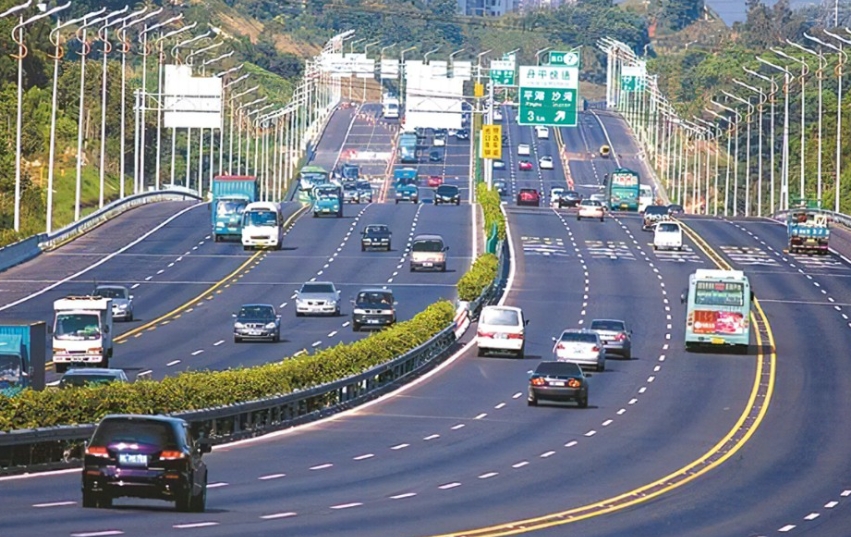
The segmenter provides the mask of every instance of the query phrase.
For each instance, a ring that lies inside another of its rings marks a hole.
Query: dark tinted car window
[[[113,382],[119,379],[117,376],[109,375],[99,375],[93,374],[91,375],[67,375],[63,376],[59,383],[60,388],[84,386],[90,384],[103,384]]]
[[[122,288],[105,288],[101,287],[103,288],[98,288],[95,292],[95,296],[106,298],[126,298],[126,291]]]
[[[271,319],[275,317],[274,311],[271,307],[257,306],[248,306],[240,309],[238,316],[240,318],[265,319]]]
[[[566,333],[561,336],[561,341],[573,342],[590,343],[597,343],[597,336],[592,333]]]
[[[663,224],[658,224],[657,231],[668,233],[669,232],[673,233],[681,231],[678,225],[673,223],[661,223]]]
[[[385,226],[369,225],[371,226],[367,226],[366,231],[368,233],[385,233],[389,232],[389,229]]]
[[[412,250],[418,252],[438,252],[442,251],[443,247],[443,243],[439,241],[433,240],[427,240],[425,241],[418,241],[413,244]]]
[[[334,292],[334,287],[330,284],[304,284],[300,292],[307,293],[330,293]]]
[[[648,206],[645,210],[645,214],[650,215],[648,214],[663,215],[668,213],[668,208],[664,206],[657,206]]]
[[[564,376],[579,376],[582,374],[580,366],[574,363],[568,362],[545,361],[539,363],[535,370],[535,373],[541,375]]]
[[[393,297],[391,293],[373,292],[360,292],[356,298],[356,302],[366,304],[374,304],[389,305],[393,303]]]
[[[445,185],[437,187],[437,194],[443,196],[454,196],[458,194],[459,190],[457,186],[449,185]]]
[[[172,449],[180,447],[173,428],[170,423],[151,420],[127,419],[116,418],[105,420],[99,425],[92,440],[92,445],[103,446],[116,443],[137,443],[157,446],[166,449]]]
[[[624,323],[619,321],[597,320],[592,322],[590,328],[593,330],[603,330],[620,331],[625,330]]]

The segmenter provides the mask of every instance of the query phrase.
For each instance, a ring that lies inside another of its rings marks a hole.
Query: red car
[[[518,166],[520,171],[529,171],[533,170],[533,165],[531,161],[527,160],[520,160]]]
[[[521,188],[518,194],[517,199],[517,205],[523,205],[540,206],[540,195],[538,191],[534,189],[526,188]]]
[[[440,176],[429,176],[427,180],[427,186],[430,187],[437,187],[442,185],[443,183],[443,178]]]

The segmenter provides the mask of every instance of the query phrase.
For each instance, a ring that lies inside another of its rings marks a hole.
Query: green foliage
[[[460,278],[457,284],[458,294],[458,299],[466,301],[472,301],[479,297],[486,287],[492,284],[497,275],[498,259],[494,254],[485,253],[477,258],[471,267],[469,271]]]
[[[192,371],[162,380],[43,391],[39,392],[28,390],[12,398],[0,397],[0,430],[6,431],[14,429],[72,424],[94,423],[107,413],[139,413],[150,414],[209,408],[289,393],[360,373],[394,358],[420,345],[448,326],[454,317],[455,309],[451,303],[444,301],[433,304],[412,319],[350,344],[342,344],[308,355],[250,368],[237,368],[224,371]]]
[[[505,225],[505,218],[501,208],[501,200],[497,191],[493,189],[488,189],[486,183],[481,182],[476,184],[476,193],[477,199],[482,208],[484,219],[484,223],[485,233],[489,233],[495,223],[496,224],[498,237],[501,241],[506,238]]]
[[[677,31],[681,30],[695,21],[703,14],[704,8],[704,0],[659,0],[659,16],[663,23],[671,29]]]

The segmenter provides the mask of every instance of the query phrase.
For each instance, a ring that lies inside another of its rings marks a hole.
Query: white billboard
[[[222,77],[193,77],[191,66],[185,65],[165,65],[164,91],[162,98],[163,121],[166,128],[203,128],[216,129],[221,128],[222,120]]]
[[[432,78],[432,65],[425,65],[420,61],[408,61],[405,65],[406,95],[405,102],[405,129],[422,128],[431,128],[460,129],[462,117],[463,87],[463,79],[457,78]]]
[[[446,78],[448,71],[448,61],[431,61],[428,65],[431,71],[432,78]]]
[[[465,80],[470,80],[472,75],[472,63],[468,61],[458,61],[452,63],[452,78],[460,79]]]
[[[382,59],[380,63],[380,78],[385,79],[398,79],[400,71],[399,66],[399,59]]]

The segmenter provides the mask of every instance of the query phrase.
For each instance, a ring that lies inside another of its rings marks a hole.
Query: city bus
[[[400,163],[417,163],[417,144],[418,138],[416,132],[402,132],[399,137],[398,144],[400,159]]]
[[[330,177],[329,172],[320,166],[312,165],[307,165],[300,170],[299,177],[299,188],[303,191],[310,191],[315,186],[329,183]]]
[[[640,186],[639,173],[625,168],[618,168],[607,178],[607,197],[611,210],[617,210],[638,211],[639,206]]]
[[[689,276],[688,295],[681,298],[687,305],[685,336],[685,346],[687,350],[700,346],[748,346],[750,341],[750,309],[753,296],[748,278],[742,271],[734,270],[698,269]]]

